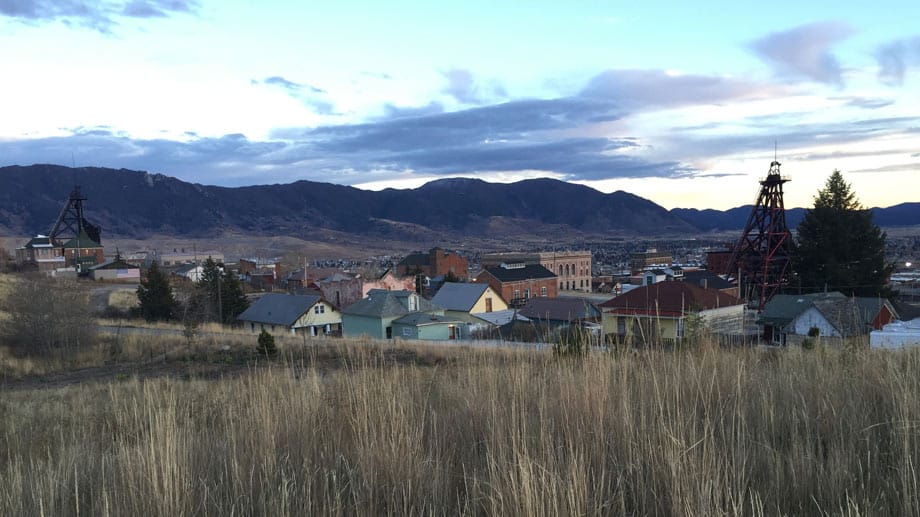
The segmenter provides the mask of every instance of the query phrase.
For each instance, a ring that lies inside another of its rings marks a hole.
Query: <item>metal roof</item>
[[[427,313],[413,312],[397,319],[393,321],[394,324],[398,324],[414,326],[421,326],[437,324],[462,324],[463,322],[453,317]]]
[[[372,317],[398,317],[409,313],[408,304],[408,298],[415,295],[418,299],[418,305],[417,312],[429,312],[439,310],[439,308],[427,300],[410,291],[398,290],[371,289],[365,298],[354,303],[343,310],[343,314]]]
[[[242,321],[291,326],[314,305],[322,300],[321,296],[311,295],[296,295],[269,293],[260,298],[237,318]]]
[[[543,266],[538,264],[530,264],[522,267],[492,267],[484,269],[486,271],[501,282],[509,282],[533,279],[556,278],[556,275]]]
[[[440,288],[431,301],[435,304],[447,310],[467,312],[471,310],[486,290],[489,289],[489,285],[485,283],[468,283],[446,282]]]

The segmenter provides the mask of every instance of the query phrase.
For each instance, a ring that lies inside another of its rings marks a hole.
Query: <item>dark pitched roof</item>
[[[498,267],[492,267],[484,269],[501,282],[510,282],[534,279],[541,279],[556,278],[556,275],[542,265],[536,264],[529,264],[524,266]]]
[[[663,316],[671,316],[684,315],[697,311],[744,304],[741,300],[737,298],[714,289],[707,289],[682,281],[666,281],[634,289],[599,305],[602,309],[611,309],[617,312],[625,312],[633,314],[655,314]]]
[[[365,298],[354,303],[343,310],[343,314],[373,317],[398,317],[409,313],[408,306],[408,297],[416,293],[404,290],[396,291],[377,289],[371,289]],[[440,308],[418,295],[418,312],[431,312]]]
[[[238,318],[239,320],[270,324],[290,326],[314,305],[323,299],[319,296],[311,295],[295,295],[268,293],[257,300],[245,311]]]
[[[590,301],[579,298],[556,298],[536,297],[528,300],[524,307],[518,313],[530,319],[560,321],[569,321],[599,318],[600,312]]]
[[[93,240],[85,231],[81,231],[80,235],[69,240],[62,246],[65,248],[98,248],[102,247],[101,244]]]
[[[714,289],[726,289],[733,288],[734,284],[711,271],[707,270],[699,270],[695,271],[685,271],[683,275],[683,281],[702,287],[702,284],[705,280],[706,287]]]
[[[762,324],[768,324],[776,326],[784,326],[791,322],[794,318],[812,306],[813,302],[824,299],[845,298],[845,295],[839,292],[832,292],[828,293],[819,293],[792,295],[793,294],[781,294],[773,296],[766,304],[758,322]]]
[[[431,300],[434,304],[447,310],[469,312],[485,291],[489,289],[489,285],[485,283],[464,283],[446,282],[440,288],[435,296]]]
[[[123,260],[119,259],[112,259],[114,260],[107,261],[92,267],[89,269],[96,270],[102,270],[135,269],[139,269],[139,267],[128,263]]]

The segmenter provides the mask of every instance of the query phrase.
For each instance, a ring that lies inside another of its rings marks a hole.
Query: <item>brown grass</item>
[[[382,346],[369,343],[300,348],[288,342],[285,357],[264,368],[253,363],[244,375],[216,380],[128,379],[51,389],[5,391],[0,402],[0,515],[129,515],[482,514],[547,515],[619,514],[700,515],[753,514],[918,514],[920,503],[916,466],[920,433],[920,353],[703,351],[698,353],[595,354],[585,359],[557,359],[546,353]]]

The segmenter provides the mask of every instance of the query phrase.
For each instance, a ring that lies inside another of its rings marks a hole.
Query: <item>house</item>
[[[758,324],[762,326],[764,339],[775,345],[798,344],[806,337],[813,327],[818,329],[819,336],[831,338],[845,338],[866,334],[873,329],[879,330],[896,319],[898,314],[891,303],[884,299],[867,297],[849,298],[839,292],[793,295],[776,295],[766,304],[763,312],[758,320]]]
[[[92,267],[90,269],[90,278],[100,281],[123,282],[131,282],[135,283],[140,282],[140,268],[127,262],[121,258],[120,254],[116,254],[114,259]]]
[[[774,345],[800,344],[815,331],[825,344],[840,344],[845,339],[860,336],[867,336],[872,329],[879,330],[897,318],[897,313],[891,304],[885,299],[865,297],[851,298],[837,292],[797,295],[775,295],[766,305],[757,323],[763,327],[763,338]]]
[[[79,271],[87,271],[91,267],[104,262],[104,249],[101,244],[89,236],[86,230],[81,229],[80,234],[70,239],[63,244],[63,252],[67,266],[76,266]]]
[[[667,272],[663,269],[656,269],[658,268],[645,271],[642,274],[642,285],[652,285],[657,283],[664,282],[669,280]]]
[[[555,298],[558,294],[557,275],[540,264],[503,264],[497,267],[486,268],[476,278],[476,283],[486,283],[505,300],[512,307],[522,307],[531,297],[546,297]]]
[[[299,334],[313,336],[334,334],[340,332],[342,320],[341,313],[331,304],[318,295],[297,295],[268,293],[252,303],[248,309],[239,315],[238,319],[244,327],[252,332],[260,332],[264,330],[274,334],[279,333]]]
[[[469,264],[467,259],[454,252],[438,247],[430,249],[427,253],[415,252],[405,257],[396,265],[396,274],[400,276],[413,276],[420,274],[428,277],[445,276],[452,275],[458,279],[466,281],[469,277]]]
[[[639,345],[675,344],[687,336],[687,323],[690,318],[698,318],[713,334],[729,334],[740,333],[743,323],[744,301],[714,289],[703,288],[683,281],[669,281],[639,287],[600,304],[604,334],[619,343],[631,343]]]
[[[377,289],[390,290],[399,290],[416,291],[415,278],[411,276],[397,276],[392,270],[388,269],[379,277],[372,281],[364,281],[362,285],[362,297],[367,297],[371,290]]]
[[[557,275],[559,284],[558,291],[573,290],[591,292],[592,266],[592,254],[590,250],[576,250],[566,251],[557,250],[541,252],[504,252],[484,254],[481,258],[482,268],[491,268],[506,264],[541,265]]]
[[[397,338],[417,340],[458,340],[468,337],[468,324],[453,316],[421,312],[413,312],[392,321],[392,335]]]
[[[920,346],[920,318],[916,318],[908,321],[895,321],[886,325],[880,330],[873,330],[870,334],[870,348],[902,348],[912,346]]]
[[[24,245],[16,249],[16,259],[18,264],[30,264],[36,266],[39,271],[49,271],[65,267],[65,260],[63,248],[56,243],[48,236],[39,234],[32,238]]]
[[[392,290],[372,289],[365,298],[347,307],[342,310],[343,336],[348,337],[358,337],[365,336],[378,339],[389,339],[394,337],[393,321],[412,313],[423,313],[433,315],[444,316],[444,310],[421,297],[417,293],[407,290],[396,291]]]
[[[508,306],[498,293],[488,284],[480,283],[459,283],[445,282],[432,299],[432,303],[444,309],[446,315],[455,317],[465,321],[471,321],[470,315],[474,313],[488,313],[507,310]]]
[[[174,276],[197,283],[201,281],[204,269],[202,265],[191,263],[193,264],[184,264],[173,270],[171,274]]]
[[[581,298],[543,298],[539,297],[529,299],[519,313],[530,320],[541,322],[553,327],[558,326],[578,325],[584,323],[598,323],[601,318],[601,311],[588,300]]]
[[[323,294],[324,298],[332,303],[340,309],[349,306],[363,298],[363,282],[360,275],[336,272],[331,275],[308,284],[308,288],[318,290]]]

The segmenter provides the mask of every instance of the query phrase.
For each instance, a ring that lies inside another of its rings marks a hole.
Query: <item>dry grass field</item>
[[[199,344],[196,351],[177,340],[165,344],[134,337],[114,362],[101,352],[87,360],[134,365],[114,377],[77,377],[63,383],[29,376],[0,386],[0,515],[378,515],[397,514],[599,515],[915,515],[920,511],[920,352],[701,350],[696,352],[595,353],[585,358],[555,358],[551,353],[321,341],[281,341],[279,357],[268,361],[252,355],[247,342]],[[143,375],[150,364],[171,365],[168,375]],[[207,363],[218,368],[204,376],[193,373]],[[143,348],[167,351],[151,358]]]

